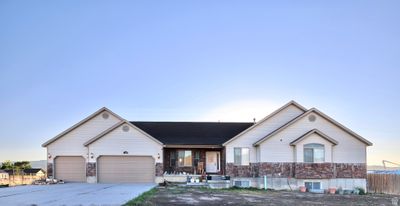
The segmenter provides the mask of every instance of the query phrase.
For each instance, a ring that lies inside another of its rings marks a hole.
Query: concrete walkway
[[[156,186],[155,184],[107,184],[68,183],[67,183],[66,184],[50,185],[39,185],[21,186],[5,188],[0,188],[0,205],[14,206],[25,205],[33,206],[34,205],[42,206],[55,205],[104,205],[111,206],[123,204],[132,199]]]

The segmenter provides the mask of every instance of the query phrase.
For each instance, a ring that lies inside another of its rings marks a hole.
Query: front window
[[[325,145],[312,143],[313,144],[308,144],[304,145],[304,162],[309,163],[321,163],[325,162],[325,153],[324,146]]]
[[[200,153],[201,152],[198,151],[194,152],[194,166],[196,166],[197,168],[198,164],[199,160],[200,162]]]
[[[234,148],[234,164],[237,165],[249,165],[249,148]]]
[[[191,167],[192,165],[192,151],[188,150],[180,150],[182,151],[178,151],[178,166],[181,167]]]
[[[170,165],[171,167],[175,167],[176,163],[176,156],[175,151],[170,151]]]

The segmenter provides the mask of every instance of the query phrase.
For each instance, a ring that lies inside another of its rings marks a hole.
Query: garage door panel
[[[152,157],[138,156],[103,156],[98,159],[98,174],[99,182],[106,183],[124,183],[147,182],[154,182],[154,170],[155,172],[154,160]]]
[[[77,157],[60,156],[55,159],[55,178],[62,180],[66,182],[85,182],[86,180],[86,174],[85,159],[82,157],[75,156]]]

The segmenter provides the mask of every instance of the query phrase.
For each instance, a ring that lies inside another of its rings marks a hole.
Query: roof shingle
[[[255,123],[248,122],[153,122],[135,121],[131,121],[131,123],[142,130],[166,145],[170,144],[179,145],[221,145],[225,142],[232,138],[249,127]]]

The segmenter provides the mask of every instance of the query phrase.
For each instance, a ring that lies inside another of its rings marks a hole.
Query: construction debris
[[[43,185],[58,184],[64,184],[64,182],[65,181],[56,179],[52,179],[46,178],[48,179],[43,179],[34,181],[33,184],[34,185]]]

